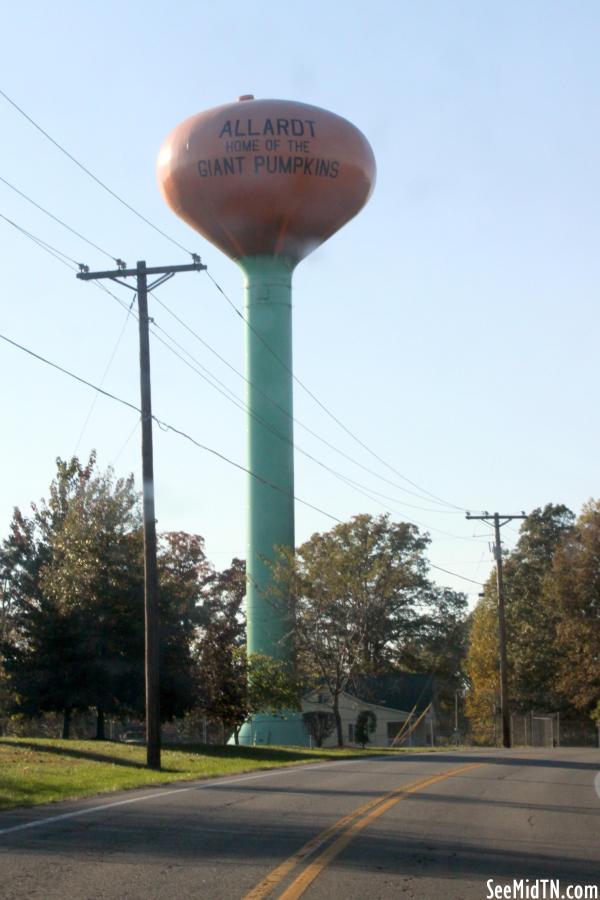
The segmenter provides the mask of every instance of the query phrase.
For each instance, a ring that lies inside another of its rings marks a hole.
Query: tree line
[[[590,716],[600,722],[600,501],[588,501],[577,518],[565,505],[551,504],[535,510],[524,520],[515,549],[504,556],[504,567],[508,670],[508,690],[512,712],[557,711],[567,717]],[[475,737],[483,741],[490,741],[499,698],[497,604],[496,578],[492,574],[484,587],[483,596],[471,616],[469,646],[464,669],[470,686],[467,696],[467,711]]]
[[[299,708],[300,694],[318,685],[326,686],[331,697],[338,742],[343,743],[338,698],[358,674],[382,674],[396,671],[427,672],[437,675],[441,707],[450,710],[455,690],[463,684],[462,664],[467,644],[466,596],[431,583],[425,555],[430,540],[416,526],[381,516],[359,515],[325,533],[314,535],[293,553],[282,553],[275,567],[277,580],[286,579],[295,610],[292,632],[296,663],[293,672],[267,657],[246,654],[244,613],[245,563],[237,558],[220,572],[207,559],[202,536],[173,531],[159,536],[161,716],[164,721],[187,714],[220,720],[228,732],[236,735],[244,720],[253,713]],[[144,717],[143,557],[140,501],[132,476],[118,479],[111,470],[100,472],[94,452],[87,461],[59,459],[47,498],[32,504],[27,514],[15,508],[8,535],[0,545],[0,705],[3,716],[35,717],[49,711],[61,714],[66,738],[74,712],[94,711],[97,739],[105,738],[105,717]]]

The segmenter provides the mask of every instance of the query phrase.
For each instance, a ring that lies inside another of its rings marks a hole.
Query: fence
[[[591,720],[581,720],[565,719],[557,712],[546,712],[532,711],[526,714],[511,714],[511,741],[513,746],[551,747],[570,746],[600,746],[600,731]]]

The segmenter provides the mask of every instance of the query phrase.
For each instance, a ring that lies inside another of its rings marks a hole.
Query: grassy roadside
[[[145,768],[146,747],[99,741],[72,741],[38,738],[0,738],[0,810],[91,796],[114,791],[170,782],[208,778],[283,766],[297,765],[324,760],[358,757],[386,752],[401,753],[375,748],[363,751],[352,749],[303,749],[268,747],[233,747],[194,745],[179,745],[163,749],[161,772],[154,772]]]

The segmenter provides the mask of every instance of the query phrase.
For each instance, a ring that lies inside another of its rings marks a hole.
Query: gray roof
[[[399,672],[376,676],[363,675],[355,676],[346,688],[346,692],[365,702],[387,707],[398,710],[410,711],[416,706],[417,711],[421,711],[434,701],[435,689],[435,680],[432,674],[419,674]]]

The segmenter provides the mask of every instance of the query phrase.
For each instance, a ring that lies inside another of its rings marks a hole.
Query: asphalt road
[[[536,879],[560,879],[560,891],[565,897],[568,886],[595,885],[600,899],[600,751],[558,749],[543,751],[452,752],[344,761],[136,791],[0,815],[0,898],[137,900],[141,898],[219,898],[336,900],[340,898],[488,898],[494,889],[522,878],[531,891]],[[550,895],[550,885],[537,884],[539,899]]]

